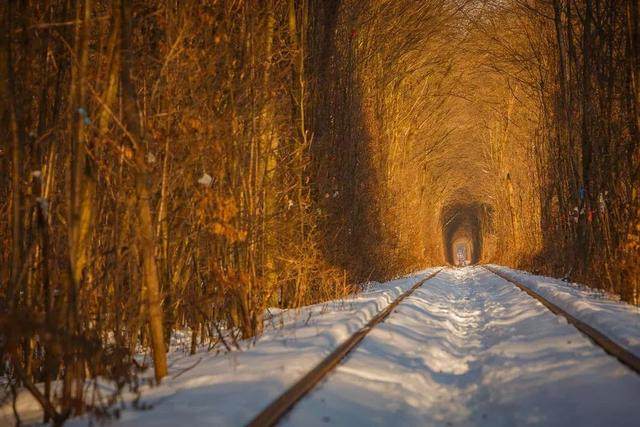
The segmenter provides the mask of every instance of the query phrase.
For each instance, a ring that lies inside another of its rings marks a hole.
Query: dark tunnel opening
[[[491,207],[483,203],[476,202],[472,203],[455,203],[444,207],[442,211],[442,227],[444,248],[444,252],[447,263],[455,265],[477,264],[482,259],[483,243],[483,230],[487,227],[487,223],[490,217]]]

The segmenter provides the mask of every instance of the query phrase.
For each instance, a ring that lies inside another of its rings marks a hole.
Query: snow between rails
[[[469,267],[461,269],[445,269],[403,302],[385,322],[377,326],[330,376],[292,410],[282,425],[313,427],[338,426],[512,426],[531,425],[546,426],[637,426],[640,413],[640,377],[605,353],[561,317],[555,315],[511,283],[480,267]]]

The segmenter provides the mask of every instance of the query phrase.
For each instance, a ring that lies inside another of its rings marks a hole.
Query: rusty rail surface
[[[259,413],[254,419],[247,424],[248,427],[273,426],[294,407],[296,403],[300,400],[332,371],[362,340],[375,326],[385,320],[401,302],[443,269],[438,269],[411,287],[373,317],[365,326],[356,332],[317,365]]]

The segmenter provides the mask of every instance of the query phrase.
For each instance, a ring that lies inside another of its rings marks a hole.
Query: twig
[[[199,364],[202,360],[202,358],[199,358],[195,363],[190,366],[186,368],[185,368],[178,373],[171,378],[174,379],[180,376],[184,373],[192,369]]]

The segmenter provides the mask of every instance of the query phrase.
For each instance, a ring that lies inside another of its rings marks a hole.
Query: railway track
[[[443,269],[438,269],[414,285],[408,290],[402,294],[376,315],[362,328],[355,333],[304,376],[294,384],[256,416],[253,420],[248,423],[247,427],[270,426],[276,425],[280,419],[286,415],[295,405],[299,401],[331,372],[335,369],[346,356],[357,347],[362,340],[376,325],[384,321],[402,301],[412,294],[429,280],[436,276]]]
[[[640,375],[640,358],[623,347],[611,340],[607,336],[591,326],[573,316],[558,306],[543,297],[526,286],[513,279],[507,275],[489,266],[483,265],[482,267],[503,279],[511,283],[539,302],[553,313],[563,317],[578,330],[585,335],[595,344],[600,347],[606,352],[619,360],[623,364]]]
[[[436,276],[442,269],[438,269],[417,283],[401,295],[375,316],[361,329],[355,333],[304,376],[295,383],[257,415],[246,425],[251,427],[262,426],[271,426],[275,425],[306,395],[341,363],[349,353],[356,349],[367,334],[376,326],[385,320],[401,302],[412,294],[429,280]],[[576,318],[529,288],[501,272],[491,267],[482,265],[482,267],[493,274],[512,284],[539,302],[554,314],[563,317],[579,331],[588,337],[592,342],[617,359],[626,366],[640,375],[640,358],[607,337],[596,329]]]

